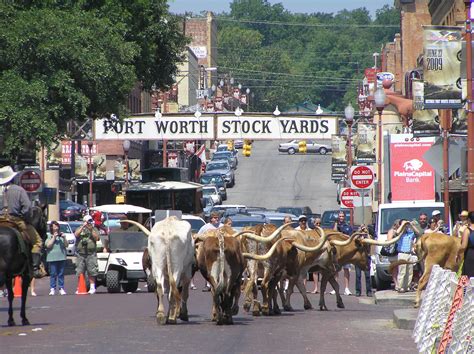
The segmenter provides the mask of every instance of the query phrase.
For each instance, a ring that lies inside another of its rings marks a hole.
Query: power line
[[[308,23],[286,22],[274,21],[252,20],[238,19],[234,19],[223,17],[217,17],[216,19],[221,21],[228,22],[240,23],[255,24],[268,25],[287,26],[310,27],[327,27],[334,28],[347,29],[348,27],[353,28],[353,27],[358,28],[400,28],[400,25],[366,24],[367,25],[362,24],[348,23],[334,24]]]

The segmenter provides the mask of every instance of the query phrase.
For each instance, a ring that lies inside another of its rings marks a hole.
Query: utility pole
[[[467,135],[467,176],[468,198],[468,210],[473,212],[474,208],[474,115],[473,92],[472,69],[472,39],[471,8],[472,0],[464,0],[466,15],[466,65],[467,87],[467,126],[468,130]]]

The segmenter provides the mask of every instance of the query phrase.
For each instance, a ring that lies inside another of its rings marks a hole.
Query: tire
[[[327,153],[327,149],[323,147],[322,146],[319,150],[319,154],[324,155],[328,154]]]
[[[292,155],[296,153],[296,150],[294,148],[290,147],[287,152],[288,152],[289,155]]]
[[[133,293],[137,291],[138,287],[138,282],[133,282],[129,283],[123,283],[122,286],[123,291],[127,293],[129,292]]]
[[[377,290],[377,291],[390,289],[391,283],[390,281],[385,281],[379,278],[377,274],[375,274],[375,286]]]
[[[155,292],[156,288],[156,283],[153,277],[149,276],[147,278],[147,288],[148,292]]]
[[[119,271],[115,270],[109,270],[106,275],[106,281],[107,291],[110,293],[119,293],[120,291],[120,275]]]

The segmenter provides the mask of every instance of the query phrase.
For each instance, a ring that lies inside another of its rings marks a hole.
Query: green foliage
[[[166,0],[151,0],[131,1],[109,0],[96,1],[88,0],[24,0],[0,4],[0,82],[2,89],[0,96],[0,134],[4,137],[5,145],[0,153],[13,157],[18,150],[33,138],[40,144],[48,146],[61,135],[65,133],[67,120],[75,120],[80,122],[90,117],[95,118],[125,111],[127,96],[138,80],[146,90],[153,86],[164,87],[171,85],[186,43],[177,18],[169,16]]]
[[[272,111],[277,104],[282,110],[291,105],[305,101],[310,101],[335,111],[342,111],[350,100],[355,106],[357,91],[357,84],[362,81],[364,69],[373,66],[373,52],[379,52],[383,44],[392,40],[399,28],[389,27],[376,27],[372,25],[399,25],[400,17],[395,8],[385,6],[377,11],[375,19],[371,18],[367,9],[361,8],[350,11],[344,10],[336,14],[315,13],[311,14],[294,14],[286,11],[281,4],[272,5],[266,0],[235,0],[230,4],[231,12],[220,16],[218,24],[219,47],[218,58],[219,71],[223,71],[253,92],[252,111]]]

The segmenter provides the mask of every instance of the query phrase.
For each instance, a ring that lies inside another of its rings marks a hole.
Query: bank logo
[[[406,161],[403,165],[404,170],[407,171],[419,171],[423,165],[423,162],[417,159],[411,159],[413,160]]]

